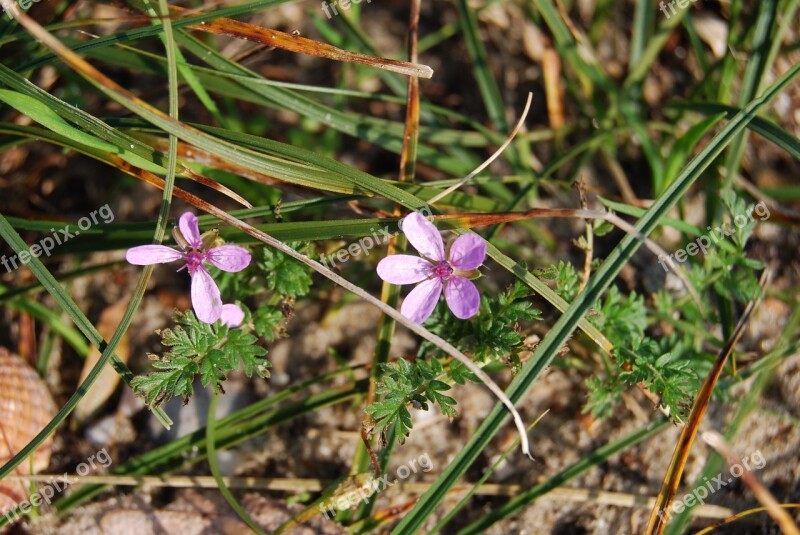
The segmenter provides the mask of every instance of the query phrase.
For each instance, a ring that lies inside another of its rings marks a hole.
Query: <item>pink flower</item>
[[[229,272],[238,272],[244,269],[250,264],[251,256],[249,252],[241,247],[233,245],[215,245],[219,240],[215,233],[200,234],[198,220],[194,214],[187,212],[180,217],[178,227],[174,229],[173,234],[182,251],[161,245],[147,245],[135,247],[128,250],[126,256],[127,261],[136,265],[148,265],[182,260],[186,263],[179,271],[186,268],[191,276],[191,298],[194,311],[198,319],[206,323],[213,323],[221,319],[224,324],[230,327],[238,326],[244,318],[244,312],[235,304],[222,304],[219,288],[210,276],[204,264],[208,262],[220,269]]]
[[[480,304],[480,297],[476,286],[467,277],[484,262],[486,254],[486,242],[476,234],[465,234],[458,237],[452,245],[446,260],[442,237],[435,226],[416,211],[402,221],[402,230],[411,244],[417,249],[422,258],[408,255],[391,255],[381,260],[377,267],[378,275],[385,281],[397,285],[421,283],[408,294],[401,307],[401,313],[415,323],[421,324],[431,315],[443,290],[447,304],[455,316],[461,319],[467,319],[477,314]]]

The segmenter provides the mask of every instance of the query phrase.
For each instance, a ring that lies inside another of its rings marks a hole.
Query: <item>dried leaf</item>
[[[106,367],[92,387],[76,406],[73,414],[76,421],[82,423],[104,404],[113,393],[118,385],[120,378],[116,371],[110,366]],[[113,335],[125,312],[127,303],[122,300],[104,310],[101,314],[97,326],[98,332],[107,340]],[[93,345],[85,361],[81,376],[80,382],[84,381],[91,370],[101,357],[101,352]],[[122,338],[115,352],[122,362],[127,363],[130,351],[128,334],[126,333]]]

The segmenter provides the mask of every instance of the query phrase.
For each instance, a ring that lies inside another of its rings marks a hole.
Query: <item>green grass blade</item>
[[[775,24],[778,6],[778,0],[762,0],[759,5],[753,40],[753,51],[747,63],[739,92],[739,105],[743,106],[755,96],[764,79],[770,70],[767,61],[771,42],[775,37],[772,29]],[[724,185],[726,190],[731,188],[734,180],[739,171],[741,160],[744,152],[746,137],[744,131],[733,140],[729,149],[724,167],[726,171]]]
[[[800,140],[773,122],[762,117],[755,117],[748,126],[749,129],[770,141],[799,161],[800,161]],[[715,115],[719,113],[725,113],[727,118],[732,118],[739,112],[739,108],[716,103],[679,103],[672,106],[673,107],[687,109],[709,115]]]
[[[497,82],[491,70],[488,54],[479,33],[477,17],[474,9],[469,7],[466,0],[457,0],[456,4],[462,31],[464,35],[468,50],[473,63],[474,74],[489,117],[499,132],[507,133],[509,129],[502,98]]]

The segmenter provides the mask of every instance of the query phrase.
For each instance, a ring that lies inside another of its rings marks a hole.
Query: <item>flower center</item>
[[[201,268],[206,256],[205,252],[198,250],[193,250],[186,254],[185,258],[186,266],[188,269],[189,273],[193,273]]]
[[[448,280],[454,271],[454,270],[447,261],[440,261],[439,263],[433,266],[432,271],[433,275],[439,278],[444,281]]]

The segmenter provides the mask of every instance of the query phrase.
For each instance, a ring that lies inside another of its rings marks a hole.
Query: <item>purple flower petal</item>
[[[211,264],[224,271],[233,272],[238,272],[246,268],[251,263],[251,255],[247,250],[241,247],[233,245],[223,245],[209,250],[207,258]]]
[[[199,229],[199,222],[197,217],[190,212],[185,212],[179,219],[179,229],[185,240],[189,243],[192,248],[200,248],[202,241]]]
[[[438,301],[442,288],[442,281],[437,277],[421,283],[414,288],[404,300],[401,307],[401,313],[410,320],[421,325],[431,315]]]
[[[413,212],[402,220],[402,229],[408,240],[421,255],[437,262],[444,260],[444,245],[441,235],[435,226],[417,212]]]
[[[467,319],[473,316],[478,312],[480,304],[480,298],[478,290],[474,283],[463,277],[454,276],[450,278],[446,284],[444,291],[446,301],[450,309],[457,318],[462,319]]]
[[[191,288],[191,298],[193,307],[195,314],[200,321],[207,323],[214,323],[219,319],[222,311],[222,303],[219,289],[216,284],[205,269],[201,268],[192,273]]]
[[[126,254],[126,260],[130,263],[136,265],[148,265],[172,262],[183,258],[183,254],[176,250],[166,246],[160,245],[146,245],[130,248]]]
[[[426,260],[415,256],[398,254],[389,256],[381,260],[377,266],[377,272],[381,279],[387,282],[400,285],[407,284],[412,284],[423,281],[430,275],[433,265]]]
[[[244,312],[237,304],[224,304],[221,309],[220,321],[225,325],[231,328],[238,327],[244,319]]]
[[[450,249],[449,257],[449,261],[452,266],[457,269],[468,271],[478,268],[484,262],[486,255],[486,242],[480,236],[470,233],[459,236],[453,243]]]

